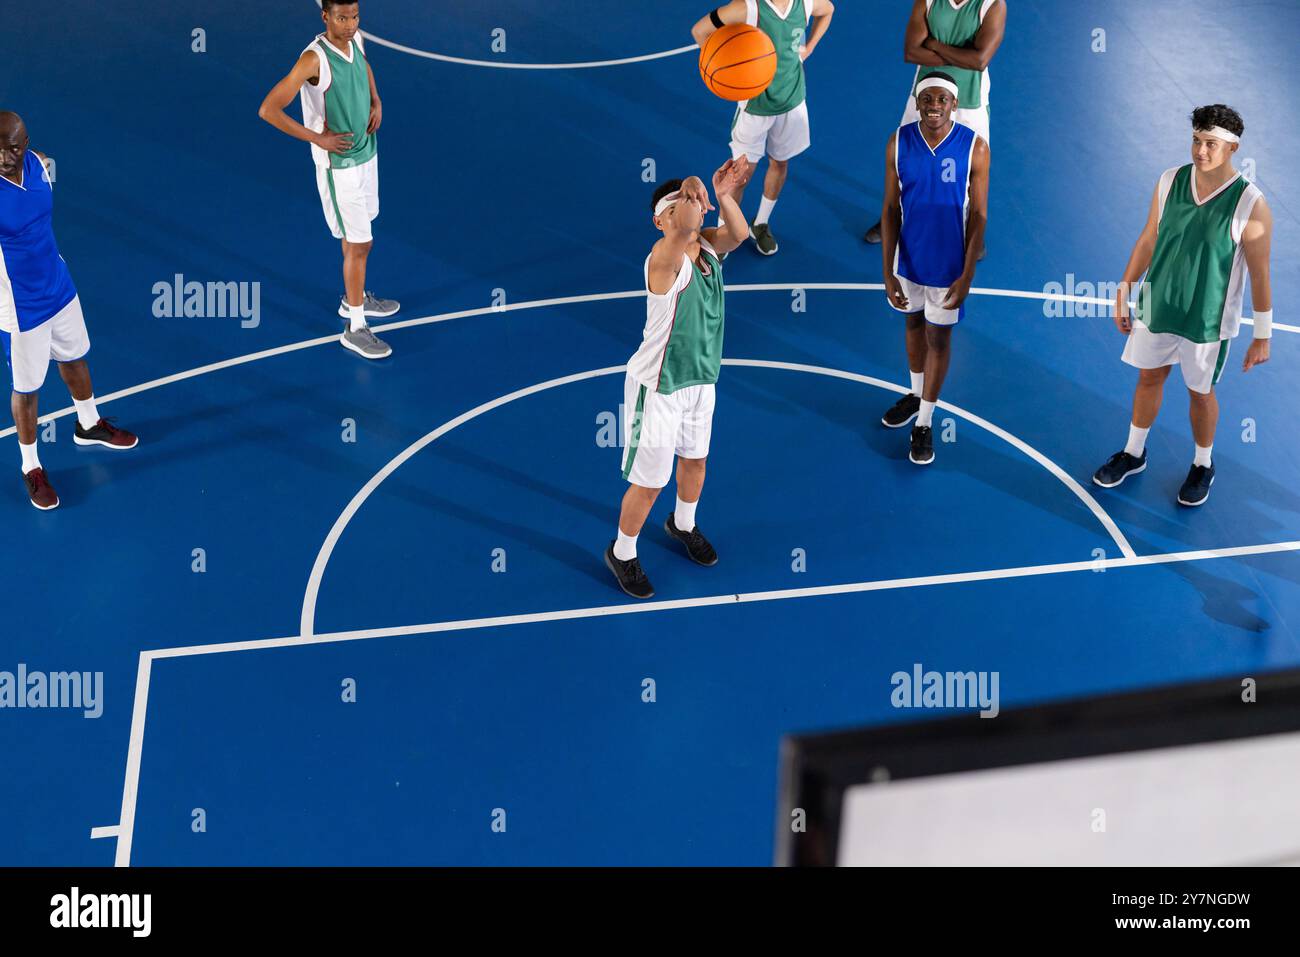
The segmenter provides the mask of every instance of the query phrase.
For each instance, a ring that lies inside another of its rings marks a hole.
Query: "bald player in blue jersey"
[[[0,111],[0,336],[13,379],[11,406],[19,441],[24,482],[32,505],[41,510],[53,509],[60,503],[38,459],[36,441],[38,394],[53,358],[73,399],[78,417],[73,440],[80,445],[96,445],[119,451],[136,447],[139,439],[99,416],[85,359],[90,344],[75,286],[57,247],[52,227],[52,182],[45,167],[43,155],[29,149],[29,137],[21,116]]]
[[[911,435],[909,459],[920,466],[933,462],[932,415],[949,367],[951,331],[964,315],[964,303],[972,284],[986,226],[990,153],[988,144],[970,128],[952,120],[958,105],[958,87],[948,75],[936,72],[919,80],[916,97],[919,120],[900,127],[889,140],[882,217],[883,272],[886,294],[891,307],[905,314],[905,333],[911,391],[886,411],[881,424],[898,429],[915,420]]]

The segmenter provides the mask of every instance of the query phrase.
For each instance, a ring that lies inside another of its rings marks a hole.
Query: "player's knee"
[[[1148,388],[1158,388],[1162,386],[1168,374],[1169,366],[1152,369],[1139,369],[1139,385]]]
[[[779,174],[785,174],[788,169],[789,160],[779,160],[769,157],[769,168],[773,171]]]
[[[707,458],[690,459],[678,457],[679,467],[687,472],[694,473],[703,472],[706,466]]]
[[[367,256],[373,245],[373,240],[362,243],[355,243],[344,241],[344,257],[355,258]]]
[[[905,321],[907,330],[914,333],[923,331],[926,324],[923,312],[905,314]]]
[[[951,335],[951,327],[929,324],[926,329],[927,348],[941,354],[949,350]]]

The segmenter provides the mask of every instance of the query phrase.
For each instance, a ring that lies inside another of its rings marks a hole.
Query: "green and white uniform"
[[[778,7],[782,0],[746,0],[746,23],[759,28],[771,38],[777,55],[777,68],[771,84],[759,97],[738,104],[732,127],[731,147],[733,159],[745,154],[751,162],[758,162],[765,154],[777,160],[787,160],[807,149],[810,144],[810,129],[806,102],[804,69],[800,51],[805,42],[815,0],[783,0],[788,6]]]
[[[989,97],[990,79],[988,70],[978,71],[945,65],[941,66],[918,66],[908,102],[900,125],[905,126],[920,119],[915,102],[916,88],[922,78],[933,73],[944,73],[953,78],[958,88],[958,108],[953,115],[954,120],[972,128],[989,143]],[[956,47],[965,47],[974,40],[988,12],[998,0],[926,0],[927,22],[930,34],[940,42]]]
[[[1191,164],[1164,172],[1158,186],[1158,232],[1152,261],[1139,295],[1135,321],[1122,357],[1128,364],[1148,369],[1179,363],[1188,389],[1207,394],[1222,375],[1231,341],[1239,331],[1247,271],[1242,235],[1262,192],[1238,173],[1205,198],[1198,195],[1194,168]]]
[[[316,52],[319,62],[318,82],[303,84],[300,94],[304,125],[317,133],[327,128],[332,132],[352,134],[352,146],[343,154],[331,154],[312,143],[311,148],[324,215],[334,237],[357,243],[372,241],[371,222],[379,213],[378,185],[377,136],[367,132],[371,101],[368,69],[360,33],[353,39],[345,55],[321,34],[304,50]]]
[[[708,457],[716,382],[720,373],[725,319],[722,265],[710,243],[700,240],[703,269],[684,254],[680,270],[671,288],[661,295],[649,291],[649,256],[644,265],[647,317],[641,345],[629,361],[625,381],[624,414],[626,425],[622,475],[630,482],[648,488],[663,488],[672,476],[674,455],[692,459]]]

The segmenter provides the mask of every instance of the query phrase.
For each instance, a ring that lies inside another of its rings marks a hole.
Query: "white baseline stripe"
[[[541,308],[552,306],[645,297],[644,289],[618,292],[552,298],[463,310],[372,326],[376,332],[385,332],[494,313]],[[97,398],[100,405],[167,385],[252,362],[338,341],[338,335],[330,335],[302,341],[220,361],[123,389]],[[727,292],[787,291],[796,289],[842,291],[883,291],[883,284],[857,283],[782,283],[778,284],[743,284],[726,286]],[[973,288],[970,294],[1008,298],[1068,301],[1108,305],[1110,301],[1094,298],[986,288]],[[71,415],[76,411],[74,405],[43,415],[38,419],[41,424]],[[1273,329],[1300,334],[1300,327],[1274,322]],[[17,431],[12,426],[0,431],[0,438],[11,436]],[[1243,318],[1242,323],[1252,324],[1253,319]]]

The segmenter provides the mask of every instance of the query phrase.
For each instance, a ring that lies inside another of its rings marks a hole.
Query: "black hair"
[[[660,200],[665,196],[680,189],[683,183],[683,179],[674,179],[666,182],[661,185],[656,189],[650,202],[650,208],[653,213]]]
[[[357,4],[360,0],[321,0],[321,4],[323,12],[328,12],[332,7]]]
[[[1207,131],[1217,126],[1230,132],[1237,136],[1241,136],[1244,132],[1244,123],[1240,115],[1233,109],[1223,104],[1213,104],[1195,109],[1191,115],[1192,126],[1195,131]]]

